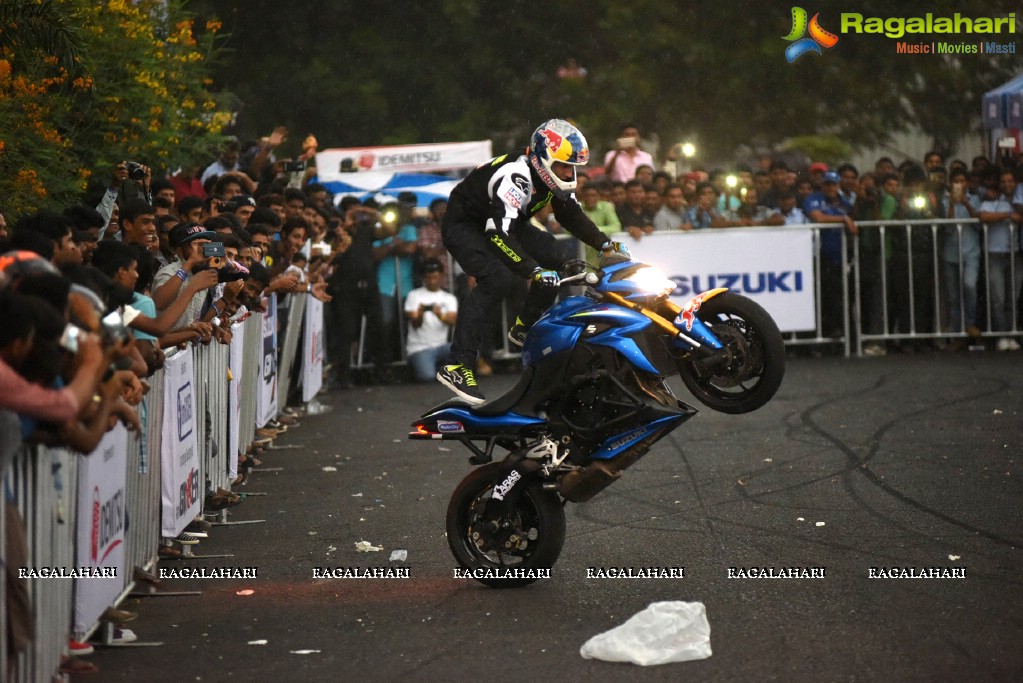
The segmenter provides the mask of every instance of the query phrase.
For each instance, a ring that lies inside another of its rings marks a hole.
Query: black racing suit
[[[563,263],[553,236],[530,223],[530,217],[549,203],[559,223],[583,242],[598,250],[608,239],[585,214],[574,198],[562,199],[546,188],[531,169],[525,155],[516,158],[505,154],[475,169],[452,190],[442,225],[443,244],[467,274],[476,278],[478,284],[467,296],[458,316],[451,347],[450,362],[473,367],[486,325],[518,280],[529,277],[535,268],[558,269]],[[532,286],[519,319],[530,327],[555,300],[557,290],[549,287]]]

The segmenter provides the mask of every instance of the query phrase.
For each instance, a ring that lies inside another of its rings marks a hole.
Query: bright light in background
[[[695,155],[695,146],[690,142],[686,142],[682,144],[681,151],[685,157],[690,158]]]

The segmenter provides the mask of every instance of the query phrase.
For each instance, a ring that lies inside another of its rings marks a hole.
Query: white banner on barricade
[[[78,470],[77,549],[77,568],[83,576],[75,580],[75,632],[84,634],[96,623],[104,610],[115,602],[125,584],[125,536],[126,480],[128,435],[124,425],[119,424],[105,435],[93,452],[80,460]]]
[[[162,506],[161,535],[172,538],[178,536],[189,523],[200,513],[202,504],[202,490],[200,466],[197,445],[197,430],[193,356],[192,349],[188,348],[167,358],[165,364],[164,418],[162,428],[162,441],[161,452],[162,474],[161,489]]]
[[[245,388],[243,384],[243,355],[245,331],[245,326],[239,323],[232,326],[232,340],[229,351],[229,370],[231,378],[228,387],[228,473],[229,479],[237,478],[237,471],[239,451],[242,392]]]
[[[754,299],[770,313],[782,331],[816,330],[813,237],[811,230],[762,229],[730,230],[712,229],[647,234],[637,241],[623,233],[615,236],[628,246],[635,259],[656,266],[678,284],[671,300],[683,305],[698,292],[723,287]]]
[[[341,172],[342,164],[353,171],[368,172],[431,172],[474,167],[493,158],[491,140],[480,141],[409,145],[326,149],[315,156],[319,182],[338,181],[355,182],[352,172]]]
[[[257,401],[256,416],[256,428],[262,427],[277,414],[277,299],[276,294],[271,294],[267,301],[265,310],[262,317],[262,366],[259,386],[256,390]]]
[[[302,402],[308,402],[314,398],[322,386],[324,349],[323,318],[323,304],[313,296],[307,296],[306,300],[305,323],[303,345],[302,378]]]

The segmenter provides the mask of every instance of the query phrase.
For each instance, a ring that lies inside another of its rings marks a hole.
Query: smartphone
[[[619,147],[626,149],[630,149],[636,147],[636,137],[622,137],[617,140]]]
[[[78,349],[78,340],[83,331],[73,324],[68,323],[63,332],[59,343],[62,348],[71,353],[77,353]]]
[[[210,242],[203,245],[203,255],[208,261],[209,268],[218,269],[224,265],[226,258],[226,251],[223,243],[217,242]]]

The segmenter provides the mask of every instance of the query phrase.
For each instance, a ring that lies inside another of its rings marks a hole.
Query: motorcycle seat
[[[438,411],[450,408],[461,408],[472,412],[478,415],[491,417],[501,415],[510,411],[519,401],[526,392],[531,382],[533,371],[532,367],[526,367],[515,385],[505,393],[483,404],[476,406],[469,404],[457,396],[433,407],[420,417],[425,417]]]

